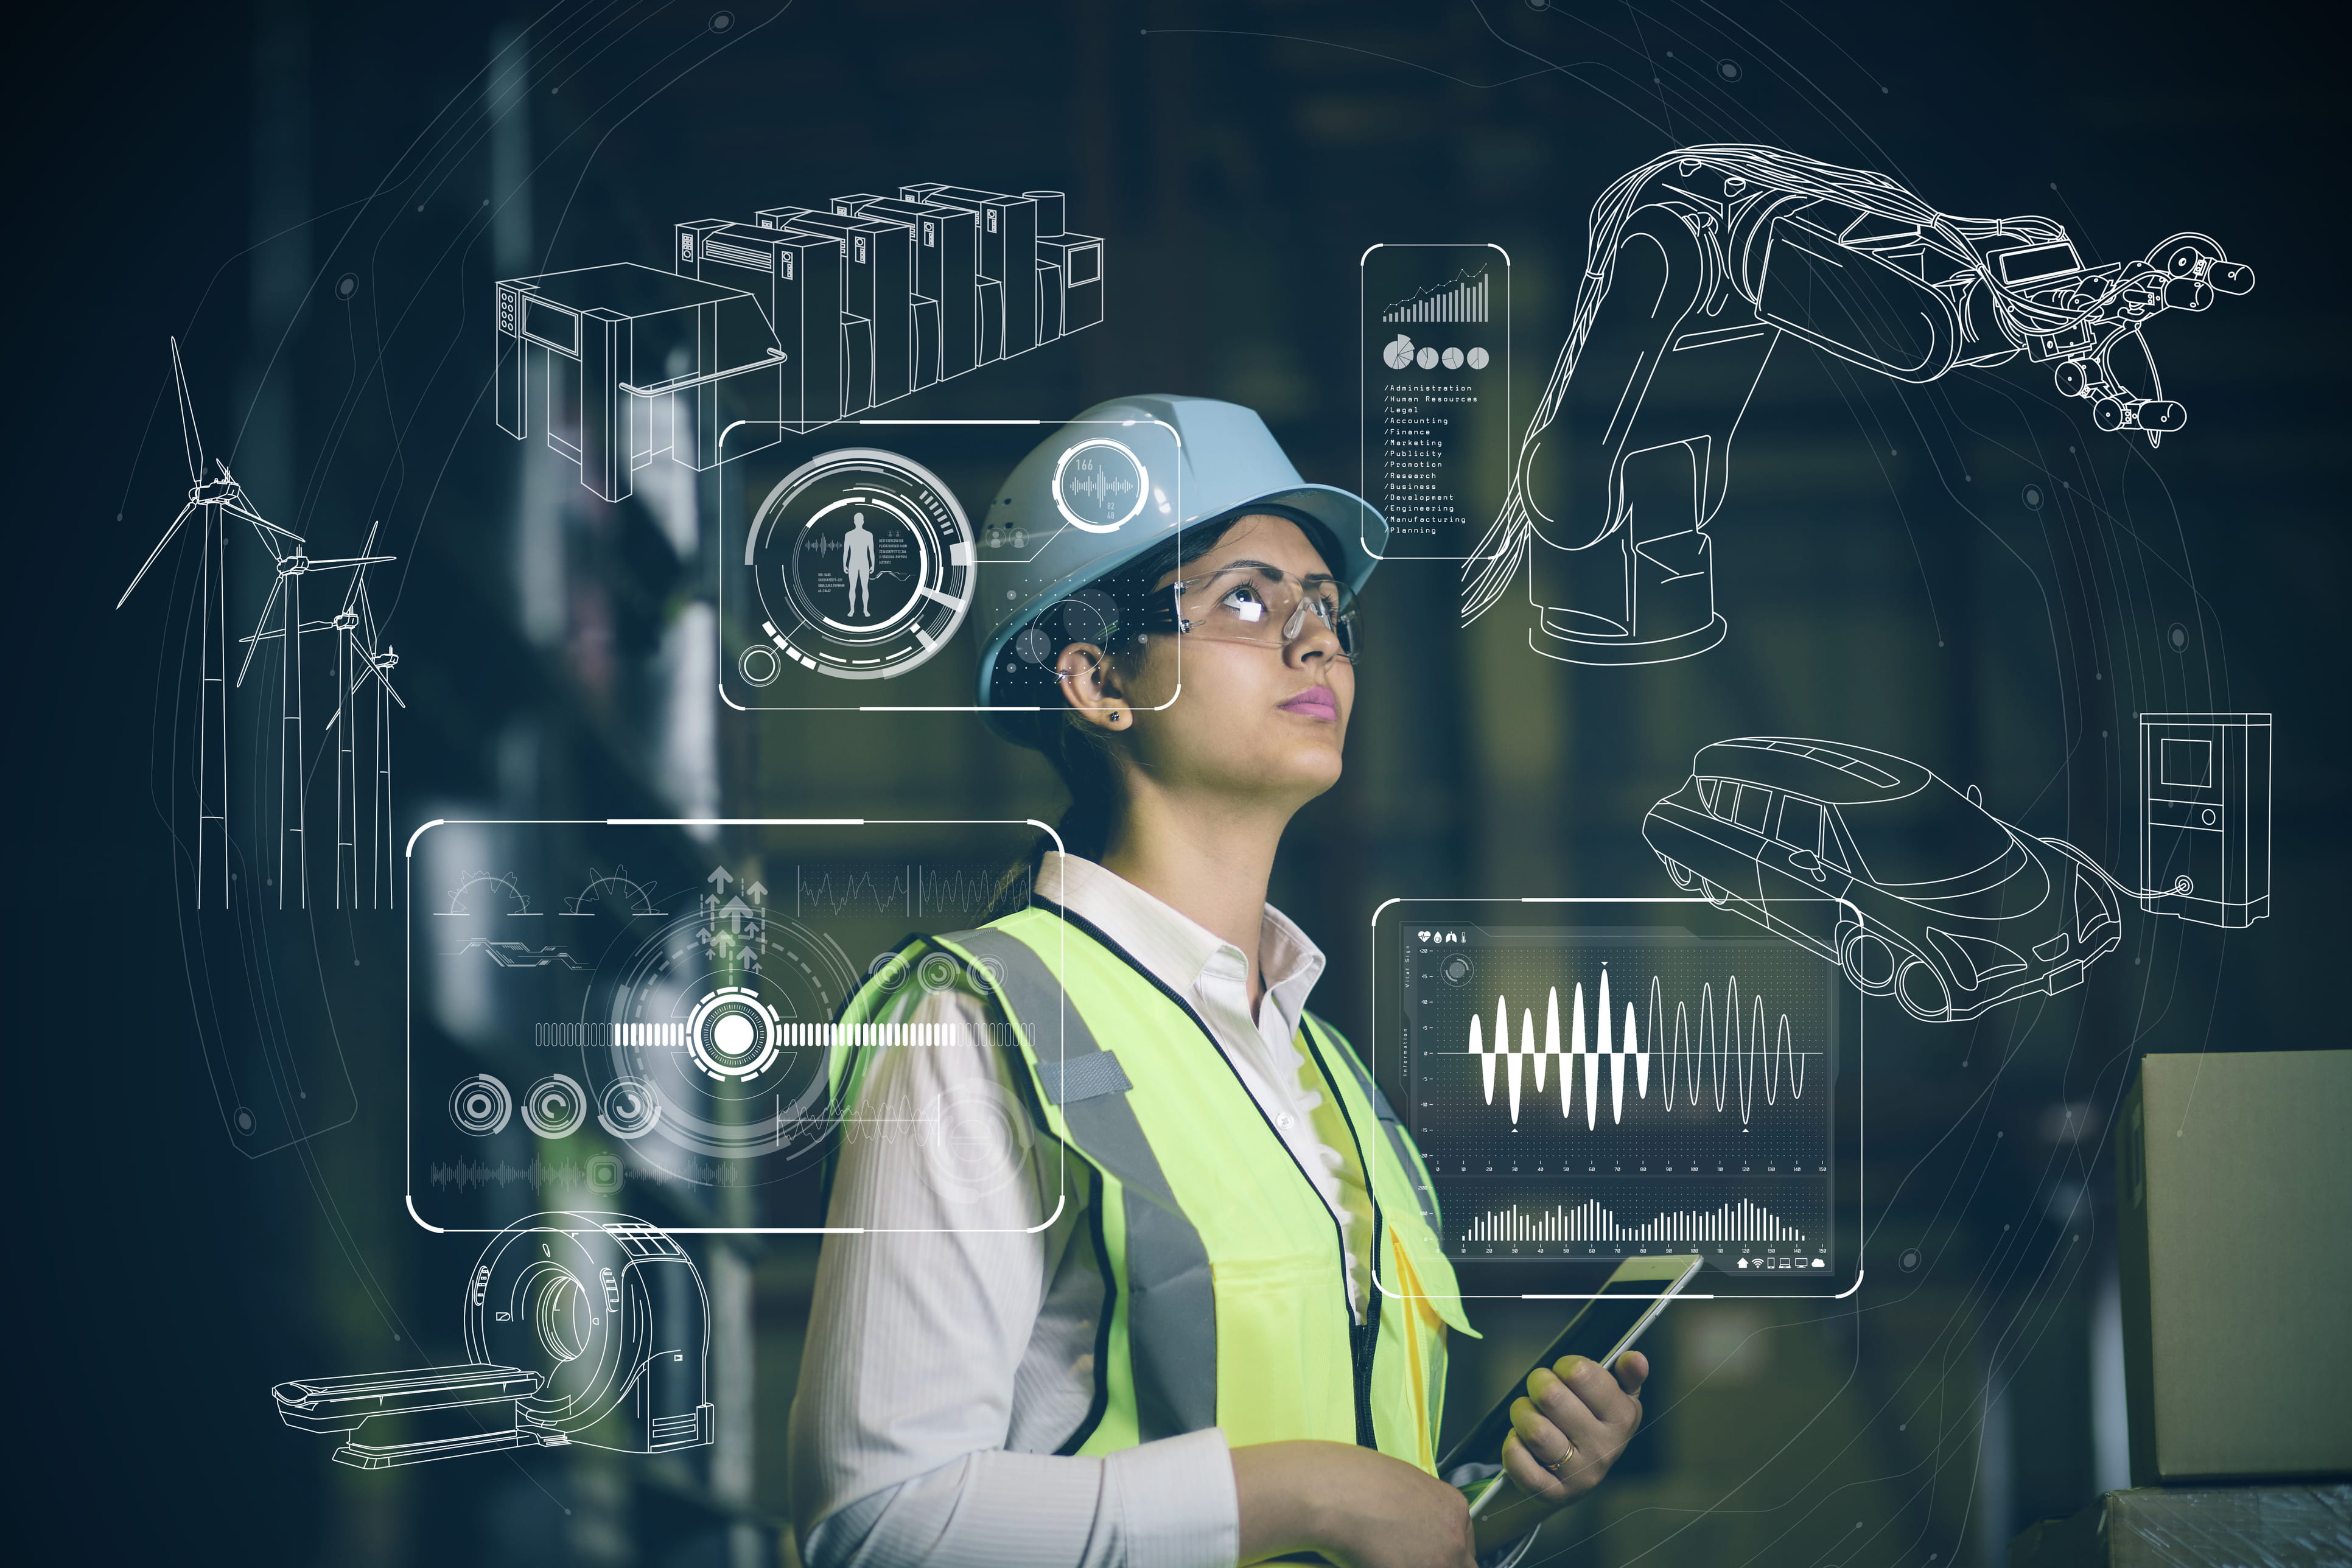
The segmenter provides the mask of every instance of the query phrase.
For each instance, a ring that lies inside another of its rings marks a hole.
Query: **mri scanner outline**
[[[615,1213],[547,1212],[518,1221],[493,1237],[467,1276],[461,1315],[467,1362],[462,1364],[281,1383],[271,1390],[281,1420],[296,1429],[342,1436],[336,1462],[370,1470],[525,1447],[583,1446],[645,1454],[709,1445],[715,1435],[715,1410],[708,1393],[709,1306],[699,1271],[675,1238],[647,1222]],[[397,1426],[428,1412],[478,1408],[488,1419],[474,1431],[381,1443],[360,1440],[369,1421]]]

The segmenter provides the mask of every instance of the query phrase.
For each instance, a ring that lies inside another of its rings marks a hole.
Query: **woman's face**
[[[1328,790],[1340,775],[1343,742],[1353,698],[1354,672],[1333,629],[1309,613],[1286,642],[1255,643],[1160,634],[1108,662],[1099,691],[1084,678],[1063,683],[1069,700],[1098,721],[1129,734],[1134,763],[1163,788],[1242,796],[1294,807]],[[1161,577],[1160,590],[1229,568],[1276,570],[1294,580],[1331,571],[1298,524],[1278,516],[1252,514],[1236,522],[1208,552]],[[1088,659],[1081,654],[1076,668],[1091,674]]]

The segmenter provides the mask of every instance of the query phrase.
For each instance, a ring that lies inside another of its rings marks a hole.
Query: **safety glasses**
[[[1297,577],[1268,565],[1237,563],[1170,586],[1174,629],[1188,637],[1251,644],[1278,649],[1316,627],[1330,631],[1338,643],[1338,656],[1352,664],[1360,663],[1359,611],[1354,593],[1345,583],[1324,574]]]

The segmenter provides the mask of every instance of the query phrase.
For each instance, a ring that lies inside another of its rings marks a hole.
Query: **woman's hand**
[[[1328,1441],[1296,1440],[1244,1447],[1232,1451],[1240,1513],[1240,1561],[1248,1563],[1287,1553],[1314,1551],[1346,1568],[1474,1568],[1475,1557],[1466,1500],[1462,1493],[1412,1465],[1364,1447]]]
[[[1480,1513],[1476,1531],[1484,1548],[1515,1538],[1596,1487],[1633,1436],[1643,1415],[1638,1394],[1649,1373],[1645,1356],[1631,1351],[1619,1359],[1613,1374],[1586,1358],[1573,1356],[1529,1373],[1527,1394],[1515,1402],[1511,1411],[1513,1431],[1505,1440],[1501,1456],[1507,1490]]]

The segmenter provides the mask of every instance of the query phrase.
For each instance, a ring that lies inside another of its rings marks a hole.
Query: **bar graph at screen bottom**
[[[1831,1262],[1826,1179],[1748,1179],[1736,1183],[1676,1178],[1587,1178],[1457,1180],[1444,1184],[1449,1253],[1465,1260],[1613,1258],[1675,1252],[1697,1252],[1717,1266],[1730,1270],[1828,1270]]]

